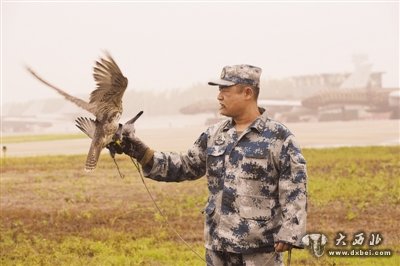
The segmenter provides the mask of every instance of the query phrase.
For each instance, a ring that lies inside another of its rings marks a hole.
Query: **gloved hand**
[[[147,165],[150,161],[152,163],[154,151],[151,149],[135,135],[135,129],[134,124],[126,124],[122,126],[122,140],[121,145],[123,153],[124,153],[134,158],[143,166]]]

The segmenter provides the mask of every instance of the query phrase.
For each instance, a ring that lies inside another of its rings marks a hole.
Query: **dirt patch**
[[[400,243],[400,233],[398,229],[398,222],[400,219],[400,206],[396,205],[391,205],[377,204],[372,207],[363,209],[349,208],[340,202],[335,202],[323,207],[317,207],[312,204],[309,208],[307,224],[307,231],[314,232],[320,232],[321,230],[332,237],[329,239],[334,239],[338,232],[343,232],[347,233],[348,237],[352,238],[354,234],[363,231],[368,235],[374,232],[379,232],[385,237],[384,242],[387,245],[395,245]]]

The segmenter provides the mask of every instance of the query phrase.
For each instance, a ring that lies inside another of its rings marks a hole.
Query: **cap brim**
[[[215,86],[231,86],[237,84],[233,82],[220,79],[217,80],[213,80],[209,82],[208,81],[208,85]]]

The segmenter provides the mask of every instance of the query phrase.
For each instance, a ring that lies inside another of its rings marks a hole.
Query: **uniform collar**
[[[267,113],[264,108],[259,108],[261,115],[257,117],[255,121],[248,127],[255,130],[259,133],[263,132],[266,126],[266,122],[269,118],[268,119]]]
[[[255,121],[248,127],[256,130],[256,131],[260,133],[264,130],[266,123],[266,122],[269,118],[268,119],[267,113],[264,108],[259,107],[259,108],[261,115],[257,117]],[[222,131],[227,131],[233,127],[235,123],[231,117],[230,119],[228,119],[224,126],[223,125]]]
[[[222,129],[222,131],[226,132],[227,131],[234,126],[234,123],[232,118],[231,118],[229,119],[228,119]]]

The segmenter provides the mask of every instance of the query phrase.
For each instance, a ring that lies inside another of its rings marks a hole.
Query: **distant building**
[[[308,97],[317,92],[323,90],[327,90],[343,88],[347,88],[346,86],[342,87],[342,84],[350,79],[353,73],[324,73],[322,74],[295,76],[290,78],[291,82],[293,85],[293,93],[296,98],[301,98]],[[366,77],[365,82],[359,82],[358,86],[353,85],[352,88],[382,88],[382,74],[385,72],[372,72]]]
[[[384,72],[369,72],[368,70],[363,72],[358,72],[328,73],[294,76],[283,79],[266,81],[260,86],[263,88],[260,93],[262,98],[277,99],[303,99],[311,96],[320,91],[331,90],[342,88],[342,89],[369,88],[382,88],[382,76]]]

